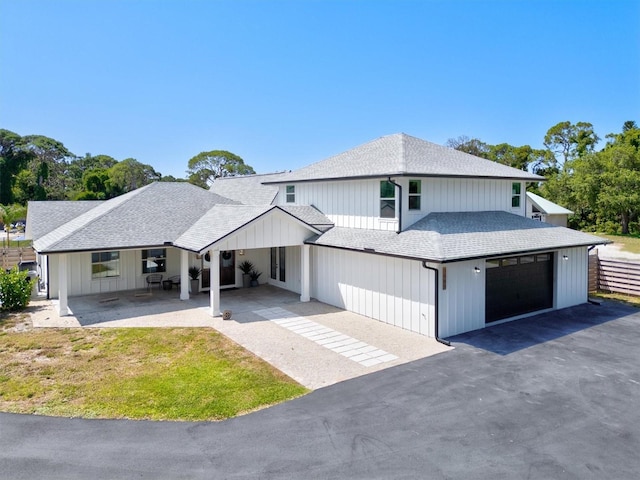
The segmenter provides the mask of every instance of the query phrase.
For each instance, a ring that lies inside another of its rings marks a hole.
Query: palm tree
[[[26,217],[27,208],[18,204],[4,205],[0,204],[0,221],[4,226],[6,232],[7,238],[7,246],[9,246],[9,236],[11,224]]]

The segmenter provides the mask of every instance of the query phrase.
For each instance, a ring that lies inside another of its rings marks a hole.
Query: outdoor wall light
[[[481,271],[479,267],[475,266],[477,267],[474,267],[473,272],[477,274],[481,272],[479,271]]]
[[[564,256],[562,257],[564,261],[566,261],[570,258],[566,255],[562,255]]]
[[[245,253],[243,249],[239,249],[241,250],[238,250],[239,255],[244,255],[244,253]]]

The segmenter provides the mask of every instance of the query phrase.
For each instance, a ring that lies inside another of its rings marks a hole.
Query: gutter
[[[427,266],[425,261],[423,259],[422,264],[423,268],[430,270],[434,272],[435,284],[435,322],[434,328],[435,332],[435,338],[438,342],[443,344],[447,346],[451,346],[450,342],[439,337],[439,270],[435,268]]]
[[[399,184],[393,181],[389,175],[387,181],[399,189],[399,197],[398,206],[399,210],[398,219],[398,228],[396,231],[397,235],[398,234],[402,232],[402,186]]]

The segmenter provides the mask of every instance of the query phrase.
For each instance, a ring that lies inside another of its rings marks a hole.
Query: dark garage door
[[[487,323],[527,313],[553,307],[553,253],[542,254],[487,260],[486,265],[486,292],[485,319]]]

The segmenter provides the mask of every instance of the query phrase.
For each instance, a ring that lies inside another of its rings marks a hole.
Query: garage
[[[553,273],[554,257],[553,253],[544,253],[513,257],[508,257],[486,260],[486,285],[485,322],[489,323],[508,318],[553,307]]]

